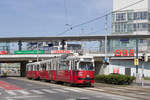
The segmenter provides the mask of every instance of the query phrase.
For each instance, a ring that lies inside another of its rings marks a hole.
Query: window
[[[126,13],[117,13],[116,16],[116,21],[125,21],[126,19]]]
[[[91,62],[80,62],[79,66],[79,70],[94,70],[93,63]]]
[[[134,20],[144,20],[148,18],[148,12],[135,12],[134,15]]]
[[[127,24],[127,32],[132,32],[133,30],[132,31],[133,27],[133,24]]]
[[[148,27],[148,24],[146,23],[135,23],[137,24],[133,24],[133,30],[136,31],[146,31]]]
[[[128,20],[133,20],[133,13],[132,12],[128,12]]]

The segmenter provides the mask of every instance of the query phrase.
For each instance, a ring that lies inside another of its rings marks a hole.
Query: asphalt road
[[[90,90],[85,90],[87,89],[77,87],[61,86],[54,84],[46,83],[46,85],[44,81],[42,84],[38,81],[33,81],[32,83],[32,80],[26,81],[13,79],[7,78],[0,78],[0,100],[137,100],[133,98],[130,98],[122,96],[114,95],[101,92],[94,91]]]

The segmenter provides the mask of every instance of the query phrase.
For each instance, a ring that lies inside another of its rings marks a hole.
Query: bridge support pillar
[[[18,46],[20,48],[18,48],[20,52],[22,49],[22,41],[18,41]]]
[[[20,75],[21,77],[25,77],[26,75],[26,66],[27,62],[21,62],[20,67]]]

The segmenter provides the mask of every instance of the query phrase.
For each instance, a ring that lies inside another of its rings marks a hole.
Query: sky
[[[72,26],[79,24],[92,19],[103,15],[107,13],[108,12],[112,11],[112,1],[114,0],[0,0],[0,37],[17,37],[24,36],[22,37],[41,36],[53,36],[74,35],[100,35],[105,34],[105,29],[104,31],[105,23],[105,18],[96,21],[89,24],[84,25],[77,28],[73,28],[71,31],[61,34],[63,31],[71,27]],[[110,19],[108,22],[109,26],[110,24]],[[70,25],[65,25],[68,24]]]

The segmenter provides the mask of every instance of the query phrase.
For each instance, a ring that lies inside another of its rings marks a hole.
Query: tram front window
[[[80,62],[79,65],[79,70],[94,70],[93,63],[91,62]]]

